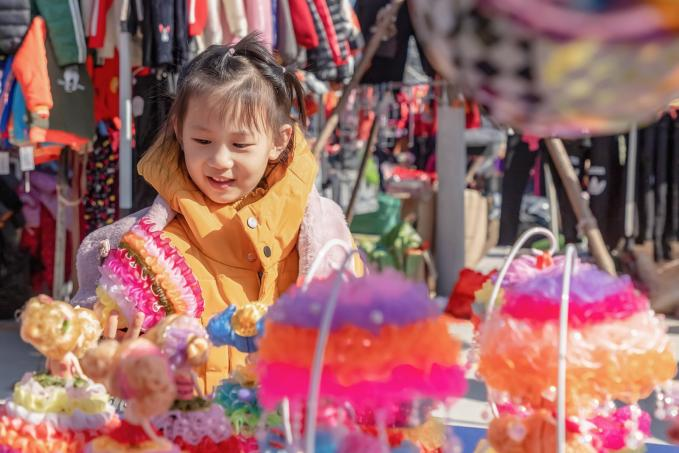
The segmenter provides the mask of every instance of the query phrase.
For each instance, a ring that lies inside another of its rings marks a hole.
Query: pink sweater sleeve
[[[269,49],[271,49],[273,40],[273,26],[272,5],[270,0],[245,0],[247,16],[248,27],[250,31],[256,31],[260,32],[265,43]]]
[[[250,22],[249,13],[246,17],[246,6],[243,0],[222,0],[222,3],[227,22],[228,32],[224,34],[230,37],[229,41],[238,41],[247,35],[249,31],[253,31],[253,29],[248,22]]]

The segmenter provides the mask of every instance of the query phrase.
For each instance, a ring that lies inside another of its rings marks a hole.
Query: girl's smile
[[[273,138],[274,132],[263,127],[265,117],[254,117],[262,121],[260,125],[243,120],[242,104],[232,103],[225,110],[220,97],[200,95],[190,98],[181,132],[186,168],[191,179],[201,192],[214,203],[223,204],[231,204],[245,197],[259,185],[265,174],[268,165],[276,160],[289,141],[292,133],[292,126],[284,125]]]
[[[217,190],[221,191],[225,191],[234,186],[235,178],[212,177],[208,176],[208,180],[213,187]]]

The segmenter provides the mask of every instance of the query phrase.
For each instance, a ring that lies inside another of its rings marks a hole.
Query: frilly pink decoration
[[[375,452],[383,451],[384,447],[378,438],[361,432],[350,432],[342,440],[337,453]]]
[[[629,277],[625,276],[616,278],[588,264],[577,262],[571,280],[569,306],[569,325],[576,327],[581,325],[626,318],[650,308],[649,300],[635,289]],[[522,319],[541,323],[559,318],[564,269],[560,263],[551,267],[506,289],[504,296],[504,302],[501,309],[503,314],[518,319]]]
[[[521,255],[513,260],[508,269],[502,283],[502,287],[507,288],[531,279],[547,271],[555,269],[563,269],[565,260],[563,256],[557,256],[553,258],[553,265],[542,269],[538,267],[538,263],[539,257],[532,255]],[[492,278],[495,282],[497,279],[497,275]]]
[[[199,318],[204,308],[204,302],[199,284],[185,260],[155,226],[149,218],[142,217],[124,237],[120,248],[112,249],[101,268],[99,286],[119,307],[122,314],[130,321],[136,312],[144,312],[145,318],[142,328],[146,330],[154,326],[168,314],[182,314]],[[168,294],[162,289],[163,298],[157,289],[165,285],[159,282],[169,282],[175,292]],[[162,275],[156,275],[147,267],[150,259],[156,262],[155,271],[160,267]],[[144,263],[138,262],[143,256],[147,256]],[[125,243],[126,238],[130,238],[131,243]],[[130,253],[125,248],[131,249],[134,253]]]

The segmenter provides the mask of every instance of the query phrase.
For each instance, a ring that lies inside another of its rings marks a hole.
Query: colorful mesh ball
[[[447,324],[436,303],[430,299],[425,286],[412,283],[394,271],[360,278],[349,277],[341,286],[324,358],[320,392],[321,398],[350,403],[357,408],[373,408],[384,407],[419,398],[441,400],[462,395],[466,386],[463,370],[459,364],[460,343],[450,335]],[[260,400],[265,407],[272,407],[284,398],[305,402],[308,392],[310,371],[324,307],[329,299],[334,282],[333,278],[312,283],[306,291],[295,287],[287,293],[269,310],[259,348],[257,364],[260,378]]]

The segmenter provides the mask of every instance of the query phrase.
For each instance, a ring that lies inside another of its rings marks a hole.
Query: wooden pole
[[[587,238],[591,252],[599,267],[610,274],[614,276],[616,275],[615,267],[612,259],[606,247],[602,236],[595,219],[589,207],[588,201],[583,195],[580,184],[573,167],[569,159],[563,143],[560,139],[552,138],[545,140],[551,157],[563,183],[569,200],[572,206],[578,222]]]
[[[362,57],[349,83],[344,88],[337,105],[325,123],[313,148],[313,152],[318,160],[321,153],[330,138],[338,123],[340,114],[344,111],[350,94],[357,86],[371,65],[372,60],[380,45],[384,36],[388,30],[400,8],[406,0],[391,0],[381,20],[377,24],[376,31],[372,36],[365,49]]]
[[[346,210],[346,215],[347,223],[350,225],[354,215],[354,209],[357,197],[367,166],[369,159],[372,156],[379,132],[380,111],[377,111],[371,127],[370,133],[361,162],[355,183],[352,192],[350,200]]]

